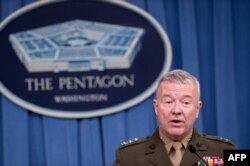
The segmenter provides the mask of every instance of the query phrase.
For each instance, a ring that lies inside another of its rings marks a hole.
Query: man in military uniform
[[[165,75],[160,81],[156,93],[156,97],[153,102],[155,112],[159,122],[159,129],[156,130],[152,136],[146,138],[133,141],[130,141],[119,147],[116,152],[116,159],[113,166],[148,166],[152,165],[159,166],[181,166],[204,165],[208,165],[212,163],[223,164],[223,154],[225,149],[236,149],[236,146],[229,141],[229,140],[213,136],[208,136],[200,134],[194,127],[195,120],[198,118],[199,113],[202,103],[200,100],[200,86],[198,80],[188,72],[181,70],[173,70]]]

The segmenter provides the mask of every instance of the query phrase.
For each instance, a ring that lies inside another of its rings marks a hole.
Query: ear
[[[201,110],[202,106],[202,102],[200,101],[198,101],[197,108],[196,107],[197,111],[196,114],[196,118],[198,118],[200,110]]]
[[[153,102],[154,110],[156,115],[158,115],[158,108],[157,110],[158,106],[158,102],[157,99],[154,99]]]

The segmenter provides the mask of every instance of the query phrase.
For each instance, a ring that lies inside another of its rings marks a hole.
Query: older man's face
[[[166,136],[174,140],[179,140],[184,138],[192,129],[196,119],[198,117],[199,111],[201,107],[201,101],[199,101],[196,87],[193,85],[183,84],[179,84],[165,81],[161,83],[160,87],[158,89],[158,94],[156,98],[153,103],[154,105],[155,112],[157,116],[159,121],[160,129]]]

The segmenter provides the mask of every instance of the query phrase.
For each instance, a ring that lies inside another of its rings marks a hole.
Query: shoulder
[[[122,142],[118,149],[119,150],[126,149],[134,147],[142,146],[150,141],[150,137],[146,137],[144,138],[136,138],[126,141]]]
[[[147,152],[150,151],[147,149],[155,149],[155,145],[151,142],[153,142],[151,135],[150,137],[148,137],[137,139],[137,138],[123,142],[116,150],[116,157],[115,164],[118,165],[144,165],[145,160],[146,161],[144,157]]]
[[[230,148],[234,148],[232,149],[236,148],[236,145],[230,140],[226,138],[218,136],[209,135],[205,134],[201,134],[201,135],[203,138],[203,139],[207,140],[208,143],[216,144]]]

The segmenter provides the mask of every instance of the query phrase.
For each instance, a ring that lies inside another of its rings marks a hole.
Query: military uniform
[[[116,152],[116,161],[114,162],[114,166],[171,166],[172,164],[169,157],[166,149],[165,148],[164,144],[160,138],[159,134],[159,130],[156,130],[152,136],[143,139],[139,139],[135,141],[131,141],[119,147]],[[219,137],[203,135],[199,133],[194,128],[193,133],[188,145],[192,145],[196,148],[196,152],[202,157],[207,156],[218,156],[221,158],[223,158],[224,149],[236,149],[236,146],[228,140]],[[196,155],[192,153],[187,149],[186,149],[180,164],[180,166],[189,166],[196,165],[200,160]]]

